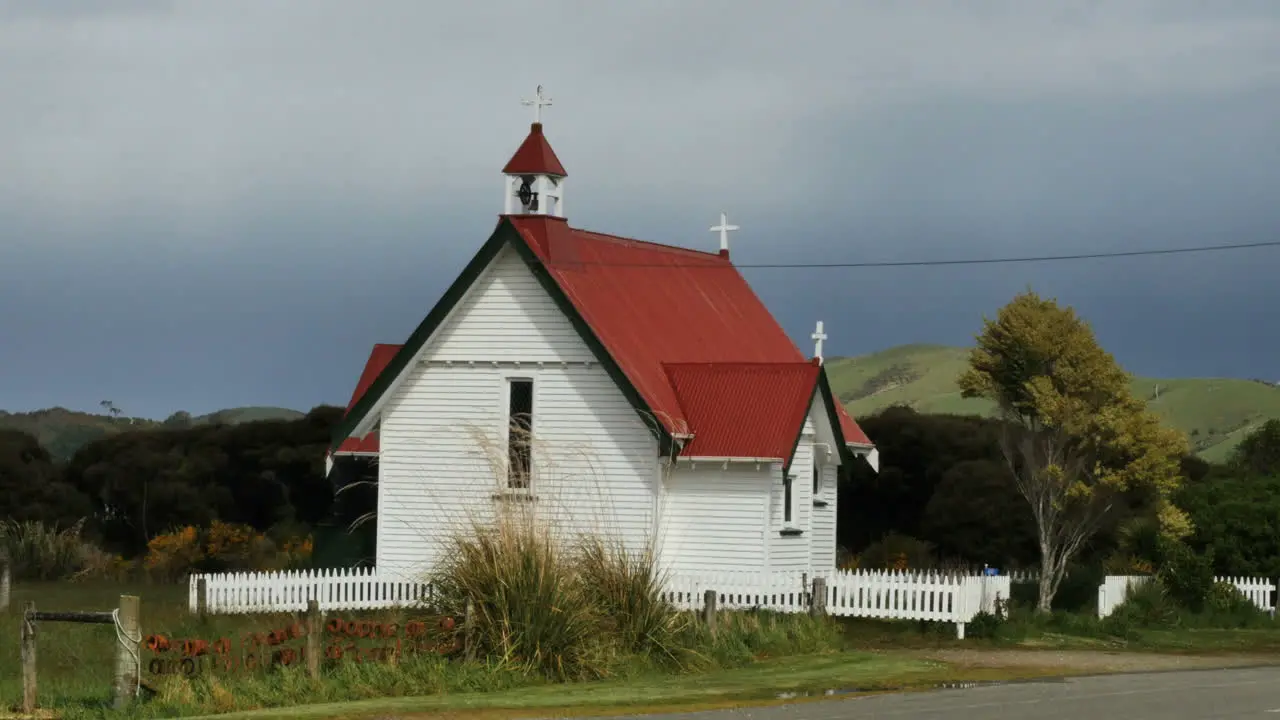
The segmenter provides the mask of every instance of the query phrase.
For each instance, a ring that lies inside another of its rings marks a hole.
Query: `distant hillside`
[[[833,389],[855,416],[869,414],[894,404],[908,405],[921,412],[971,414],[987,414],[992,410],[989,401],[962,398],[955,380],[967,365],[968,349],[935,345],[907,345],[853,358],[831,358],[827,363]],[[1186,432],[1197,454],[1209,461],[1224,461],[1242,437],[1266,420],[1280,417],[1280,387],[1256,380],[1204,378],[1168,379],[1136,378],[1131,387],[1136,396],[1144,399],[1170,425]]]
[[[144,429],[164,426],[179,427],[213,423],[234,424],[259,420],[292,419],[303,417],[304,413],[291,409],[270,407],[240,407],[221,410],[207,415],[192,417],[185,413],[176,413],[163,422],[145,418],[118,417],[73,411],[62,408],[55,408],[23,413],[10,413],[0,409],[0,428],[20,430],[34,435],[53,456],[61,460],[67,460],[82,446],[104,436],[132,429]]]

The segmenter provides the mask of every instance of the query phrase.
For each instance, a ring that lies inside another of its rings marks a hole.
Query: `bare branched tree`
[[[1002,453],[1019,492],[1029,504],[1036,524],[1041,560],[1037,608],[1043,611],[1048,610],[1071,561],[1102,525],[1115,505],[1117,497],[1106,487],[1090,481],[1089,474],[1094,464],[1090,454],[1061,429],[1022,425],[1006,413],[1000,440]]]

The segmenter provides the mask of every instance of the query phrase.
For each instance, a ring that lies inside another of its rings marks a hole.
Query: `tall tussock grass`
[[[578,577],[592,606],[600,613],[603,626],[614,634],[624,651],[645,654],[661,664],[679,664],[687,659],[679,648],[682,635],[691,627],[688,616],[677,613],[661,598],[662,582],[651,551],[631,552],[620,542],[597,535],[585,535],[578,538],[575,548]]]
[[[590,675],[591,655],[604,649],[598,646],[596,610],[561,546],[547,530],[530,524],[505,520],[489,525],[473,522],[468,531],[454,534],[447,545],[446,558],[434,581],[439,600],[453,614],[461,614],[471,607],[471,645],[476,653],[527,671],[539,671],[558,678],[574,678]]]
[[[18,521],[6,519],[0,522],[0,556],[7,556],[15,581],[50,581],[106,578],[113,579],[120,561],[117,557],[110,555],[82,537],[83,521],[62,529],[36,521]]]
[[[635,662],[638,655],[657,664],[679,664],[684,656],[679,647],[680,632],[688,622],[660,597],[661,589],[650,554],[629,552],[620,544],[588,536],[565,541],[549,527],[519,513],[503,516],[493,523],[472,522],[450,537],[446,559],[433,578],[439,600],[449,611],[460,614],[471,607],[472,626],[470,642],[476,654],[504,667],[557,680],[593,679],[614,675]]]
[[[832,621],[768,613],[722,613],[715,636],[690,613],[678,611],[662,597],[663,581],[651,551],[631,549],[605,534],[579,534],[567,537],[517,511],[490,522],[470,522],[449,536],[445,558],[431,578],[442,610],[460,615],[471,607],[471,648],[476,658],[504,671],[540,676],[548,680],[589,680],[655,670],[683,672],[745,664],[766,656],[827,651],[841,647],[841,628]]]

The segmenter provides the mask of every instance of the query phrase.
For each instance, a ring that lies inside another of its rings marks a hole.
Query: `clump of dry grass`
[[[464,469],[475,481],[474,504],[443,506],[428,529],[433,566],[429,576],[440,611],[461,617],[471,607],[470,647],[475,658],[504,670],[556,680],[592,679],[658,668],[679,671],[750,660],[747,648],[789,637],[773,625],[744,627],[738,642],[720,636],[713,640],[700,630],[692,613],[679,612],[663,598],[664,583],[653,552],[661,538],[649,537],[644,548],[624,541],[626,512],[614,506],[615,485],[597,472],[599,456],[589,443],[566,442],[563,438],[543,438],[520,426],[512,430],[518,446],[530,445],[531,462],[509,455],[506,438],[497,436],[490,428],[462,424],[440,430],[466,437],[474,451],[475,464]],[[522,470],[508,478],[508,466]]]
[[[630,552],[623,544],[598,535],[581,536],[576,545],[576,564],[579,580],[592,605],[598,610],[625,650],[645,654],[662,663],[681,663],[684,658],[680,645],[681,636],[691,625],[690,615],[677,613],[662,597],[662,578],[657,570],[652,551]]]
[[[586,679],[610,676],[633,664],[639,654],[662,665],[679,664],[684,655],[680,640],[689,621],[660,597],[662,588],[649,553],[630,553],[620,544],[595,536],[561,538],[549,524],[535,521],[531,514],[517,511],[501,514],[491,522],[472,521],[450,536],[445,557],[433,577],[439,602],[451,612],[460,613],[472,607],[471,646],[476,654],[506,667],[555,679]]]
[[[589,657],[598,650],[598,613],[562,548],[546,528],[505,518],[491,524],[476,522],[451,536],[444,562],[433,579],[440,601],[456,614],[471,606],[472,646],[475,652],[507,665],[564,679],[603,674],[590,668]]]
[[[36,521],[2,520],[0,524],[0,554],[8,557],[15,580],[30,581],[74,580],[100,576],[115,580],[115,573],[123,563],[118,557],[104,552],[82,537],[83,521],[62,529]]]

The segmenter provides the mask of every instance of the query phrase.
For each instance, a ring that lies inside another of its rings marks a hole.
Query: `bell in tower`
[[[543,95],[542,87],[538,86],[534,100],[524,100],[523,104],[535,107],[535,118],[529,134],[503,169],[505,189],[504,213],[509,214],[531,214],[564,217],[563,206],[563,187],[567,174],[545,137],[540,115],[543,107],[551,105],[551,100]]]

